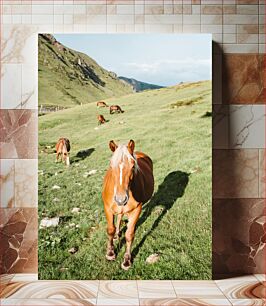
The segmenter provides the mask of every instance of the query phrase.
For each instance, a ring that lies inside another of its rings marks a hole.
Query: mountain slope
[[[116,74],[106,70],[99,65],[91,58],[85,54],[73,50],[66,47],[56,40],[52,35],[46,34],[40,34],[38,43],[39,47],[39,105],[66,107],[70,107],[102,99],[113,97],[119,97],[133,92],[132,87],[124,82],[120,81]]]
[[[136,80],[137,79],[122,77],[124,76],[119,76],[119,79],[129,84],[133,87],[134,91],[139,92],[144,90],[148,90],[164,88],[163,86],[156,85]]]

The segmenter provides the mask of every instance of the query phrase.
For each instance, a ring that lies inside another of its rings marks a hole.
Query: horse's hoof
[[[114,261],[116,257],[116,255],[115,254],[111,255],[106,254],[106,259],[109,261]]]
[[[131,268],[131,262],[128,260],[124,261],[121,265],[121,268],[126,271],[129,270],[130,266]]]

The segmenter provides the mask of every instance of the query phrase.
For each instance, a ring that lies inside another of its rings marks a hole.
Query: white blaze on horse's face
[[[124,163],[123,162],[119,165],[120,171],[120,184],[122,187],[123,177],[123,171]]]
[[[70,164],[70,160],[68,155],[66,158],[66,165],[69,166]]]

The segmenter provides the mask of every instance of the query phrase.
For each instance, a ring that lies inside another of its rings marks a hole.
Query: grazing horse
[[[57,143],[56,146],[56,161],[57,163],[60,155],[61,157],[61,161],[64,161],[67,166],[71,165],[70,164],[69,156],[70,146],[70,141],[66,138],[60,138]]]
[[[98,101],[97,103],[97,107],[108,107],[108,105],[103,101]]]
[[[97,117],[98,121],[98,125],[104,124],[106,121],[106,120],[103,115],[98,115]]]
[[[109,146],[113,154],[110,162],[110,166],[104,178],[102,196],[104,204],[104,209],[107,220],[107,228],[108,240],[106,256],[107,260],[114,260],[116,256],[114,250],[113,240],[120,237],[120,225],[123,215],[127,215],[128,219],[127,229],[125,234],[126,242],[126,251],[124,255],[124,259],[121,266],[124,270],[128,270],[131,265],[131,247],[135,234],[135,227],[140,215],[142,209],[142,205],[150,199],[153,193],[154,187],[153,167],[152,160],[145,154],[141,152],[134,152],[135,143],[131,139],[127,145],[116,145],[114,141],[110,141]],[[117,223],[115,227],[114,223],[114,216],[117,215]]]
[[[117,113],[115,112],[120,113],[124,113],[124,112],[119,105],[111,105],[110,108],[110,114]]]

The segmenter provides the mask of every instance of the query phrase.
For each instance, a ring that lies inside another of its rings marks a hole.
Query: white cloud
[[[195,81],[207,79],[211,78],[210,72],[211,64],[210,59],[199,59],[188,58],[181,60],[170,60],[166,59],[154,62],[148,63],[140,63],[136,62],[124,63],[122,69],[127,77],[133,77],[139,80],[152,83],[166,85],[173,85],[178,83],[182,81]]]

